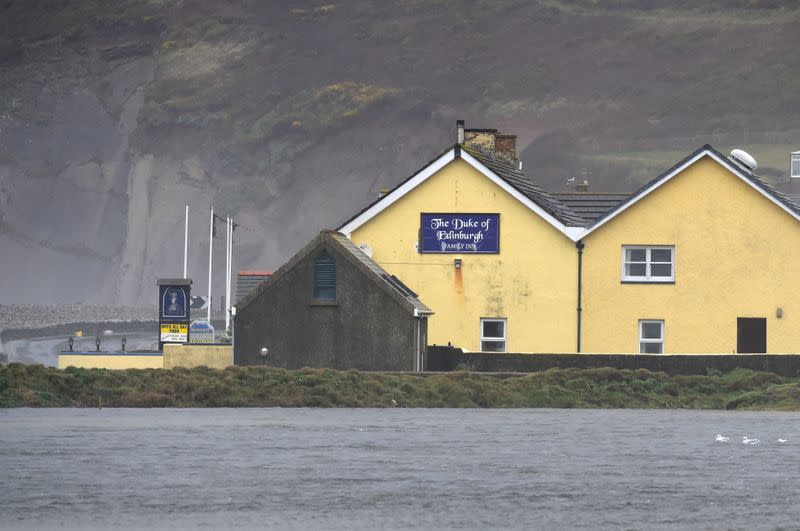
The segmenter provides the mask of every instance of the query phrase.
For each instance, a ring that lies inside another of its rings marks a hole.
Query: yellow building
[[[401,277],[436,313],[429,321],[430,344],[452,344],[470,351],[540,352],[677,353],[790,352],[800,348],[800,208],[754,175],[745,161],[735,161],[705,146],[630,196],[587,194],[588,201],[546,192],[524,175],[516,155],[515,137],[489,129],[465,130],[459,121],[457,143],[337,229],[350,238],[386,270]]]
[[[746,153],[740,162],[706,145],[617,205],[583,231],[583,352],[749,353],[788,353],[800,350],[800,208],[754,175]]]
[[[515,137],[492,130],[464,130],[461,121],[458,128],[459,142],[339,228],[385,269],[401,278],[436,310],[429,323],[429,344],[452,343],[467,350],[561,352],[576,351],[577,258],[575,245],[571,237],[582,220],[522,174],[516,156]]]

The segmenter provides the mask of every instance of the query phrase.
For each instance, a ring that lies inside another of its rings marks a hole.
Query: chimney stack
[[[517,136],[500,132],[496,129],[465,129],[463,120],[457,120],[457,140],[459,144],[477,149],[492,157],[498,157],[515,166],[519,165],[517,154]]]
[[[589,190],[589,185],[588,180],[583,180],[583,182],[581,183],[577,183],[576,186],[576,191],[579,192],[588,192]]]
[[[495,137],[495,149],[496,153],[500,154],[511,160],[517,160],[517,155],[516,146],[517,136],[509,134],[497,133]]]

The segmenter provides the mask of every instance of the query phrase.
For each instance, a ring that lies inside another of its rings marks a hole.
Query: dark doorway
[[[766,318],[743,318],[737,318],[737,353],[767,353],[766,327]]]

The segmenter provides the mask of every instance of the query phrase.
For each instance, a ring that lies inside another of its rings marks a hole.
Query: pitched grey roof
[[[574,213],[582,218],[585,224],[589,224],[622,201],[628,198],[629,194],[625,193],[585,192],[558,192],[553,194],[559,201],[569,207]]]
[[[395,300],[409,311],[416,311],[420,314],[430,314],[434,312],[420,301],[417,295],[398,279],[384,270],[346,237],[342,234],[334,231],[324,230],[269,277],[237,304],[237,313],[254,301],[269,286],[278,281],[290,271],[304,258],[326,243],[339,252],[352,264],[375,282],[378,287],[386,292]]]
[[[584,219],[550,193],[546,191],[520,171],[515,165],[503,158],[472,147],[462,146],[460,148],[475,158],[499,177],[566,226],[581,226],[585,225]]]
[[[396,277],[388,273],[369,257],[349,239],[344,235],[338,232],[330,231],[323,231],[330,237],[331,241],[338,243],[340,249],[355,260],[357,266],[361,266],[362,271],[371,275],[374,280],[386,291],[395,297],[398,295],[420,313],[429,314],[434,313],[425,304],[420,301],[416,294]]]
[[[345,226],[375,205],[433,163],[452,150],[463,150],[472,156],[496,175],[536,204],[561,223],[567,226],[575,226],[579,227],[585,225],[583,218],[570,210],[568,206],[563,204],[522,173],[519,169],[501,157],[496,157],[473,147],[455,144],[449,147],[427,163],[414,174],[400,182],[383,197],[376,199],[351,217],[338,225],[340,229]]]

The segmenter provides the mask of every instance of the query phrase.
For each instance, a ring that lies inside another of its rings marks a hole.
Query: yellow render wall
[[[58,369],[64,369],[70,366],[80,368],[101,368],[113,370],[136,369],[159,369],[163,368],[163,357],[159,355],[100,355],[78,354],[60,354],[58,358]]]
[[[224,369],[229,366],[233,365],[233,357],[232,346],[228,345],[181,344],[164,344],[164,369],[171,369],[177,367],[191,368],[199,366],[205,366],[216,369]]]
[[[452,344],[471,351],[480,351],[480,317],[507,317],[507,351],[554,352],[574,352],[576,347],[577,252],[573,242],[528,208],[461,159],[456,159],[350,235],[355,244],[367,243],[372,247],[374,260],[418,293],[421,300],[436,313],[429,320],[429,344]],[[419,254],[416,249],[421,212],[432,213],[500,213],[500,253],[488,255],[468,254]],[[461,270],[453,268],[456,255],[462,258]]]
[[[585,238],[583,312],[583,352],[638,352],[638,319],[664,319],[666,353],[733,353],[737,346],[737,317],[767,317],[767,348],[769,353],[800,352],[800,223],[711,158],[704,157],[599,229]],[[622,245],[663,245],[675,245],[675,283],[671,285],[621,284]],[[783,318],[776,318],[777,308],[782,308]]]

